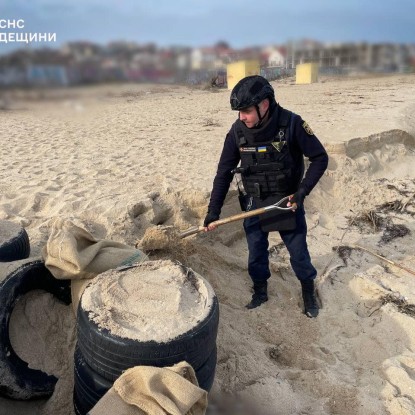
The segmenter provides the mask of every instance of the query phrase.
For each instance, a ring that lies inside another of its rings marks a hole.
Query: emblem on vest
[[[256,152],[256,147],[240,147],[240,151],[243,152]]]
[[[284,146],[286,142],[284,141],[274,141],[276,142],[272,142],[272,146],[279,152],[281,152],[281,151]]]

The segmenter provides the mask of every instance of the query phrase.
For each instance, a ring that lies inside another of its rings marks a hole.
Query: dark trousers
[[[297,225],[295,230],[291,231],[279,231],[280,235],[290,255],[290,262],[293,270],[296,276],[299,280],[312,280],[316,278],[317,272],[311,262],[306,240],[307,232],[307,228],[304,209],[300,208],[295,212]],[[244,225],[248,246],[249,253],[248,264],[248,272],[253,282],[265,282],[271,275],[269,268],[269,255],[268,250],[269,244],[268,239],[269,233],[261,231],[259,216],[255,216],[244,220]]]

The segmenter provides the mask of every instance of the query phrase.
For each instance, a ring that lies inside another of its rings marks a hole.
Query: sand
[[[415,413],[415,332],[414,328],[415,276],[366,252],[348,247],[355,243],[414,271],[415,185],[413,176],[415,156],[415,74],[350,79],[324,78],[312,85],[295,85],[292,79],[273,83],[279,104],[302,115],[327,148],[330,156],[329,168],[306,202],[310,252],[319,274],[319,295],[323,305],[318,319],[309,319],[302,313],[300,287],[290,267],[288,255],[277,233],[270,236],[270,253],[272,276],[269,282],[270,300],[258,309],[247,311],[244,306],[251,297],[251,284],[246,270],[247,248],[241,221],[225,225],[212,232],[198,234],[158,250],[155,244],[148,252],[151,259],[177,259],[207,279],[214,288],[220,303],[217,376],[209,398],[213,409],[224,403],[223,393],[232,394],[228,407],[249,398],[253,403],[251,414],[299,414],[402,415]],[[178,86],[114,85],[34,93],[10,92],[8,111],[1,111],[0,220],[8,220],[25,227],[31,240],[31,259],[38,257],[48,237],[50,219],[56,217],[75,218],[96,237],[116,240],[134,246],[151,227],[173,226],[179,232],[202,223],[224,137],[236,114],[229,110],[229,91],[212,91]],[[0,414],[71,414],[72,375],[68,367],[49,401],[19,402],[0,399]],[[52,352],[47,349],[48,369],[38,350],[24,355],[35,366],[51,371],[60,365],[63,354],[69,363],[75,339],[69,316],[60,323],[58,333],[65,333]],[[232,185],[221,217],[238,213],[237,191]],[[35,306],[57,321],[48,299]],[[15,326],[29,319],[24,308],[15,317]],[[36,323],[26,332],[35,337],[43,334]],[[72,315],[71,307],[59,308],[59,318]],[[410,232],[401,235],[398,225]]]
[[[118,337],[137,340],[141,342],[156,341],[160,343],[166,343],[190,331],[208,316],[213,303],[213,290],[205,279],[172,261],[149,261],[128,269],[116,270],[109,270],[97,276],[85,290],[81,298],[81,306],[88,314],[89,319],[95,323],[99,329],[106,329],[113,335]]]
[[[8,221],[0,220],[0,247],[4,245],[4,244],[8,244],[9,242],[10,241],[18,236],[22,229],[20,225],[16,223]]]

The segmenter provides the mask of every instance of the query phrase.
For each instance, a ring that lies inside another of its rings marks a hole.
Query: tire
[[[109,381],[93,371],[86,362],[78,346],[76,346],[74,356],[74,392],[73,397],[74,407],[76,415],[86,415],[97,403],[113,385],[113,382]],[[203,389],[209,392],[212,386],[214,379],[217,360],[217,348],[215,347],[208,359],[196,373],[199,385]]]
[[[137,340],[122,338],[111,334],[108,330],[99,328],[96,323],[89,319],[88,312],[83,309],[80,302],[77,315],[78,329],[78,345],[87,364],[97,373],[101,375],[107,380],[114,381],[119,377],[124,370],[139,365],[160,367],[171,366],[183,360],[188,362],[196,371],[201,368],[215,349],[219,318],[219,307],[217,297],[214,295],[212,306],[207,317],[191,330],[166,343],[160,343],[153,341],[141,342]]]
[[[112,386],[113,382],[109,381],[93,371],[86,362],[78,346],[75,348],[74,359],[74,403],[80,412],[86,414],[105,394]]]
[[[210,391],[214,381],[216,369],[217,361],[217,348],[215,347],[211,354],[205,363],[199,369],[195,371],[197,379],[198,379],[199,387],[209,392]]]
[[[93,405],[91,408],[91,404],[85,403],[85,402],[82,398],[78,389],[74,388],[73,399],[73,403],[75,415],[87,415],[89,412],[93,407]]]
[[[28,258],[30,254],[30,246],[28,234],[24,228],[20,228],[12,222],[0,221],[0,236],[5,227],[12,227],[10,239],[2,242],[0,238],[0,262],[9,262],[17,260],[22,259]]]
[[[24,264],[9,275],[5,279],[0,285],[0,374],[0,395],[13,399],[24,400],[50,396],[53,392],[57,381],[56,377],[48,375],[40,370],[30,369],[27,363],[21,359],[14,351],[10,342],[9,333],[10,317],[17,301],[31,290],[40,289],[49,292],[66,304],[70,304],[70,280],[56,280],[45,266],[43,261],[38,260]]]

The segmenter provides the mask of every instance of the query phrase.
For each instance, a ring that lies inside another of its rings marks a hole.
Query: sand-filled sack
[[[48,240],[42,251],[42,255],[46,266],[55,277],[59,279],[86,279],[93,278],[98,274],[125,263],[132,263],[144,261],[148,258],[141,251],[127,245],[112,240],[96,239],[86,230],[78,226],[69,219],[56,218],[52,223]]]

